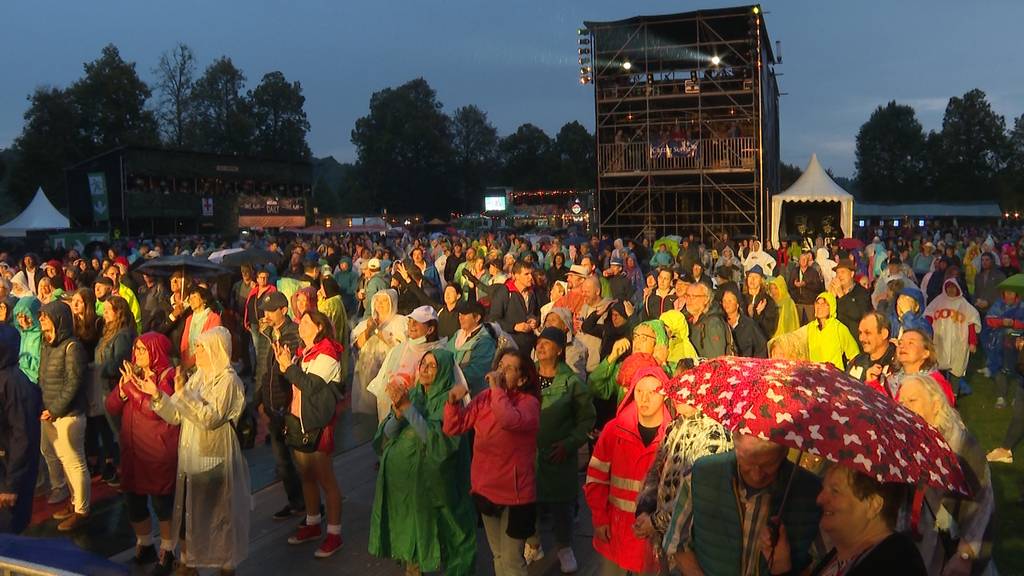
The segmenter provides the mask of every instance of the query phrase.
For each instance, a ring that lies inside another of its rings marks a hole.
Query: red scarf
[[[298,354],[302,362],[310,362],[321,354],[325,354],[335,360],[339,360],[344,350],[343,345],[330,338],[324,338],[308,349],[298,348]]]

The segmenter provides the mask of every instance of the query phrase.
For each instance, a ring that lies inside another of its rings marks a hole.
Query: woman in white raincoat
[[[375,396],[378,418],[378,423],[383,422],[391,412],[392,400],[386,392],[387,385],[395,375],[404,374],[412,378],[416,373],[419,361],[426,352],[443,346],[446,341],[440,340],[437,331],[437,312],[430,306],[422,306],[413,310],[406,318],[407,327],[406,331],[407,337],[403,342],[389,349],[378,372],[367,385],[367,391]],[[457,383],[464,382],[460,371],[456,366],[455,375]]]
[[[186,381],[180,370],[175,379],[175,394],[169,397],[152,383],[137,381],[137,385],[153,397],[151,408],[170,424],[181,425],[172,533],[181,542],[181,564],[186,567],[186,573],[195,573],[196,568],[220,568],[222,574],[233,574],[235,569],[248,555],[249,526],[252,503],[248,468],[233,428],[245,408],[244,388],[240,379],[230,366],[231,336],[226,328],[215,327],[199,336],[196,345],[196,370]]]
[[[773,272],[777,262],[771,255],[762,250],[761,242],[755,239],[751,241],[751,247],[749,252],[743,261],[743,270],[744,274],[748,273],[754,266],[760,266],[766,277],[774,276]]]
[[[359,323],[353,330],[351,340],[357,355],[355,365],[352,388],[352,413],[378,415],[376,396],[367,391],[367,386],[377,375],[389,351],[406,338],[407,321],[405,316],[397,314],[397,293],[393,288],[377,292],[370,302],[371,317]]]
[[[939,369],[950,371],[958,380],[965,376],[970,354],[976,349],[978,336],[981,329],[980,312],[963,297],[961,286],[955,279],[949,278],[944,281],[942,293],[929,303],[925,310],[925,316],[931,321],[934,333],[934,341]]]

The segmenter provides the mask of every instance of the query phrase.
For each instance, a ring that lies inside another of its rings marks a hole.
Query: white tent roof
[[[841,206],[841,212],[840,223],[843,233],[848,236],[853,233],[853,211],[854,197],[835,182],[822,167],[814,153],[811,158],[805,170],[796,182],[785,191],[772,196],[772,224],[771,233],[773,246],[779,246],[779,231],[782,219],[782,211],[783,203],[794,202],[839,202]]]
[[[18,237],[25,236],[29,231],[38,230],[47,230],[66,229],[70,228],[69,220],[56,209],[46,196],[41,188],[39,188],[30,204],[14,219],[0,226],[0,236],[9,237]]]

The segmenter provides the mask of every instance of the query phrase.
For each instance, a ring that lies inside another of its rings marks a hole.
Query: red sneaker
[[[288,544],[300,544],[320,538],[322,534],[322,529],[320,525],[306,525],[304,522],[297,530],[295,534],[288,539]]]
[[[342,548],[343,542],[340,535],[328,534],[325,539],[315,552],[314,555],[317,558],[326,558],[331,556]]]

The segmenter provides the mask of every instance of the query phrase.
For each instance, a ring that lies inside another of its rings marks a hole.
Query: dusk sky
[[[565,121],[578,120],[592,130],[594,122],[592,90],[578,84],[576,30],[584,20],[612,20],[643,14],[659,14],[735,5],[739,2],[647,2],[539,0],[501,2],[474,0],[416,1],[284,0],[142,2],[121,0],[100,2],[11,0],[4,2],[0,57],[5,79],[0,84],[0,147],[9,147],[20,132],[28,95],[39,85],[65,86],[81,76],[83,62],[95,59],[104,45],[113,42],[148,82],[161,53],[182,41],[193,48],[199,60],[199,74],[214,58],[227,54],[246,74],[252,88],[266,72],[277,70],[302,83],[311,130],[309,141],[314,154],[353,162],[356,154],[349,138],[355,119],[366,114],[371,93],[422,75],[437,91],[447,113],[467,103],[481,107],[504,136],[526,121],[536,124],[553,136]],[[939,129],[947,99],[977,87],[986,92],[994,108],[1010,123],[1024,111],[1024,59],[1020,55],[1020,23],[1024,21],[1024,1],[838,1],[770,0],[763,3],[770,40],[782,42],[783,63],[777,67],[782,92],[781,117],[783,161],[804,166],[812,151],[838,175],[853,175],[855,133],[875,107],[892,99],[914,106],[925,129]]]

